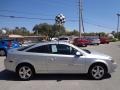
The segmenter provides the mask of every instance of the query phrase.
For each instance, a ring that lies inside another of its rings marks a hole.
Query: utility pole
[[[117,39],[118,37],[119,33],[118,35],[119,31],[119,20],[120,14],[118,12],[117,14],[118,18],[117,29]]]
[[[79,38],[81,38],[82,34],[81,34],[84,27],[83,24],[83,16],[82,18],[83,14],[82,16],[83,12],[83,1],[81,0],[79,0]]]

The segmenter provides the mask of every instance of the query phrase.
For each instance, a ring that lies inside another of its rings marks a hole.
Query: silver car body
[[[22,51],[20,51],[16,49],[12,49],[8,51],[8,53],[7,57],[4,62],[6,69],[11,71],[16,72],[16,68],[19,64],[24,63],[28,63],[32,65],[35,69],[35,72],[38,73],[88,73],[88,71],[91,65],[95,63],[100,62],[106,65],[108,69],[108,73],[110,73],[114,72],[114,71],[117,66],[115,62],[114,63],[112,57],[102,54],[94,52],[88,53],[85,51],[71,44],[64,42],[43,42],[45,43],[40,43],[30,47]],[[44,45],[48,45],[49,44],[53,45],[60,44],[61,44],[69,46],[77,50],[77,52],[80,52],[81,56],[71,55],[53,54],[44,53],[40,53],[26,52],[29,50],[36,47]]]

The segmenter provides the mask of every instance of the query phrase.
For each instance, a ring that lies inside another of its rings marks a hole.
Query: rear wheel
[[[32,79],[33,75],[34,75],[34,71],[32,67],[29,65],[22,65],[17,68],[17,73],[20,79],[23,80],[28,80]]]
[[[91,78],[96,80],[100,80],[106,75],[107,71],[104,65],[100,64],[102,65],[99,64],[95,64],[97,65],[94,65],[90,68],[89,73],[89,74]]]
[[[96,44],[99,45],[99,43]]]
[[[87,44],[82,45],[85,47],[87,47]]]
[[[5,56],[6,55],[6,51],[4,49],[0,49],[0,56]]]
[[[109,44],[109,42],[106,43]]]

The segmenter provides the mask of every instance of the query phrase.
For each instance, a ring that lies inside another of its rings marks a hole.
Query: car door
[[[49,45],[44,45],[40,46],[33,48],[29,50],[27,50],[27,60],[28,58],[31,63],[32,61],[32,63],[37,71],[37,72],[42,73],[47,73],[47,59],[48,61],[50,57],[49,54],[50,52]]]
[[[52,54],[50,54],[50,57],[48,61],[47,62],[48,72],[51,73],[81,73],[82,71],[83,65],[84,67],[85,62],[84,58],[81,56],[82,57],[78,56],[77,56],[74,54],[78,51],[77,50],[70,46],[62,44],[53,44],[55,45],[51,45],[51,50]]]

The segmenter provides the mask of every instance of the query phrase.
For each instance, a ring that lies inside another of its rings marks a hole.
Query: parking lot
[[[97,46],[98,45],[92,46],[85,47],[87,48],[85,49],[93,50],[107,54],[113,57],[116,62],[117,62],[118,66],[115,73],[112,73],[110,77],[110,75],[106,76],[103,80],[90,80],[85,76],[87,75],[78,75],[80,74],[74,75],[36,75],[34,79],[29,81],[19,81],[15,74],[11,72],[6,71],[4,68],[4,64],[3,62],[5,57],[0,57],[0,90],[36,90],[34,89],[39,90],[119,90],[120,88],[120,66],[119,68],[120,62],[120,42],[115,42],[108,44],[104,44]]]

